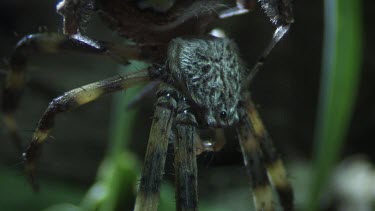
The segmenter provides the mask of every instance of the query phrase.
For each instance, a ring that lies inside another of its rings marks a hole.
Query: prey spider
[[[64,34],[50,33],[33,34],[25,37],[18,43],[10,59],[8,72],[2,98],[2,111],[4,115],[4,122],[16,143],[21,144],[13,115],[18,105],[25,83],[25,71],[29,57],[37,53],[52,53],[74,51],[107,56],[124,65],[128,64],[130,60],[143,60],[153,65],[145,69],[106,79],[71,90],[52,100],[39,122],[29,145],[23,154],[26,171],[30,177],[32,183],[36,188],[35,173],[36,163],[43,144],[51,132],[57,114],[69,111],[95,100],[106,94],[122,90],[137,84],[153,81],[160,82],[150,134],[139,188],[134,209],[138,211],[157,210],[159,197],[159,191],[163,175],[168,144],[171,139],[174,146],[174,160],[176,183],[176,210],[198,210],[196,157],[204,144],[199,137],[199,130],[207,128],[216,130],[226,127],[236,127],[245,164],[251,183],[256,210],[270,211],[275,209],[272,185],[276,191],[283,210],[293,210],[293,194],[282,162],[250,98],[249,84],[254,74],[260,67],[266,57],[288,30],[293,20],[290,0],[258,0],[266,14],[277,27],[270,43],[252,70],[247,69],[239,55],[236,44],[228,38],[220,38],[207,35],[210,23],[214,20],[248,12],[253,6],[253,0],[236,0],[237,6],[229,9],[223,7],[220,0],[206,0],[164,1],[165,3],[147,0],[109,0],[63,0],[57,6],[58,12],[64,16]],[[135,43],[123,45],[94,40],[82,35],[92,13],[97,13],[108,26]]]

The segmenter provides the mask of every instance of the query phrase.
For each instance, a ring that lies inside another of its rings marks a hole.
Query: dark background
[[[297,0],[294,9],[296,21],[286,37],[273,51],[252,85],[252,93],[269,132],[291,171],[292,180],[299,180],[293,170],[296,164],[308,166],[312,156],[313,136],[319,87],[322,52],[323,20],[323,1],[307,1]],[[39,174],[42,180],[57,181],[79,188],[80,194],[91,185],[95,177],[97,168],[105,153],[108,136],[108,125],[112,99],[108,96],[98,101],[58,117],[56,126],[52,134],[54,139],[50,141],[44,149],[40,165]],[[90,56],[74,54],[75,55],[36,55],[31,61],[28,75],[29,81],[17,118],[19,122],[23,139],[29,140],[37,122],[49,101],[65,91],[117,74],[118,67],[111,61]],[[375,11],[375,2],[367,0],[363,2],[364,31],[363,36],[363,65],[357,99],[345,146],[342,153],[342,159],[357,154],[364,154],[374,162],[373,144],[375,125],[374,80],[375,76],[374,47],[374,30],[373,15]],[[9,1],[0,1],[0,59],[9,57],[13,48],[19,39],[26,35],[39,32],[42,27],[51,32],[61,32],[62,19],[55,11],[56,2],[44,0],[38,1],[15,0]],[[233,140],[222,152],[200,156],[200,182],[202,197],[207,193],[219,192],[219,199],[232,186],[243,188],[246,195],[247,186],[238,145]],[[270,39],[274,29],[262,12],[258,10],[249,14],[219,21],[216,24],[238,43],[243,59],[251,66],[256,60]],[[5,130],[0,125],[0,168],[4,169],[5,181],[8,175],[21,175],[21,159],[5,134]],[[152,112],[153,97],[142,103],[139,121],[135,122],[137,129],[135,141],[131,145],[131,150],[138,153],[139,159],[143,159]],[[103,25],[99,18],[94,18],[86,34],[97,39],[119,41],[118,37]],[[23,189],[17,191],[32,193],[25,180],[22,184]],[[7,196],[0,196],[0,200],[6,200]],[[214,184],[215,179],[219,181],[220,185]],[[240,178],[238,182],[234,182],[234,178]]]

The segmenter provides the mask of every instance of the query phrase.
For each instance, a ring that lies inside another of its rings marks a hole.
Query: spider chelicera
[[[282,162],[250,98],[248,87],[253,75],[278,41],[284,36],[293,20],[290,0],[259,0],[263,9],[277,27],[272,40],[257,63],[251,71],[246,68],[239,56],[236,44],[232,40],[205,35],[209,28],[209,23],[218,18],[224,18],[247,12],[253,4],[253,0],[237,0],[237,6],[229,9],[223,7],[219,0],[204,0],[168,1],[164,4],[157,4],[148,0],[135,1],[107,0],[64,0],[57,5],[58,12],[64,16],[64,34],[48,33],[30,35],[22,39],[17,45],[10,59],[10,66],[2,96],[2,110],[4,114],[4,122],[15,142],[19,144],[20,140],[13,114],[17,107],[25,82],[25,71],[29,57],[37,53],[51,53],[74,51],[108,56],[123,64],[128,64],[129,59],[142,60],[152,64],[149,68],[102,80],[67,92],[52,100],[39,122],[37,128],[24,155],[26,169],[35,187],[35,165],[43,144],[50,134],[57,114],[69,111],[97,99],[106,94],[126,89],[131,86],[150,81],[160,81],[160,85],[140,183],[135,205],[136,211],[157,210],[160,186],[162,179],[169,140],[173,140],[176,183],[176,210],[198,210],[196,157],[203,144],[198,135],[200,129],[209,128],[236,127],[245,164],[250,178],[256,210],[275,211],[271,182],[278,195],[280,203],[284,210],[293,210],[293,194]],[[136,43],[120,45],[94,40],[81,35],[93,12],[97,12],[109,27]]]

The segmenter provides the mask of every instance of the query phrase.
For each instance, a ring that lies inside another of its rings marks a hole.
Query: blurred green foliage
[[[10,211],[23,210],[42,210],[54,204],[58,204],[62,203],[69,204],[79,204],[79,203],[84,195],[84,189],[76,185],[72,184],[64,184],[49,180],[44,180],[43,185],[43,191],[36,193],[32,191],[31,187],[28,183],[26,177],[19,172],[17,172],[13,169],[6,167],[0,166],[0,196],[2,196],[0,199],[0,209],[5,211],[6,210]]]
[[[320,198],[324,190],[326,190],[327,182],[336,162],[338,161],[343,144],[346,139],[347,132],[352,118],[353,109],[356,98],[362,59],[362,22],[361,1],[333,0],[325,0],[325,22],[322,71],[319,108],[318,112],[315,139],[315,158],[310,193],[310,197],[306,210],[314,211],[319,210]]]

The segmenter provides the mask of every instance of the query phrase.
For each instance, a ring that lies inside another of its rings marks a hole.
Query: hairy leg
[[[270,137],[264,126],[254,105],[254,104],[249,97],[246,104],[247,115],[251,125],[251,132],[259,144],[260,149],[263,154],[263,160],[266,166],[269,177],[278,194],[281,205],[285,210],[291,211],[294,209],[293,203],[294,199],[293,192],[292,188],[287,178],[287,174],[283,163],[280,156],[276,150]]]
[[[96,100],[103,95],[125,89],[131,86],[150,81],[148,69],[135,72],[126,74],[127,75],[118,76],[83,86],[65,93],[61,96],[54,99],[49,105],[39,122],[35,132],[34,133],[31,141],[26,151],[23,155],[25,162],[25,167],[34,188],[38,188],[35,178],[35,172],[36,162],[41,150],[43,144],[48,137],[53,127],[55,120],[57,114],[69,111],[88,103]]]
[[[193,211],[198,210],[198,195],[197,174],[196,151],[196,136],[197,138],[196,130],[197,124],[194,116],[187,110],[189,109],[186,103],[182,99],[179,103],[178,113],[176,119],[175,138],[174,145],[175,157],[174,164],[175,168],[176,200],[176,211]]]
[[[159,97],[157,101],[152,125],[149,138],[141,177],[139,189],[136,200],[134,211],[156,211],[158,207],[160,188],[164,171],[165,161],[167,154],[168,143],[170,138],[172,125],[174,121],[177,104],[175,100],[176,95],[174,89],[164,88],[157,93]]]
[[[241,119],[236,129],[239,137],[240,144],[245,166],[248,173],[252,188],[253,196],[253,200],[255,205],[256,211],[275,211],[273,196],[272,195],[272,190],[262,158],[262,152],[259,143],[256,139],[256,137],[252,134],[250,122],[246,114],[246,110],[241,110]]]
[[[26,83],[25,78],[25,72],[27,68],[27,63],[30,57],[36,54],[43,53],[54,53],[77,52],[101,55],[106,55],[122,63],[126,63],[128,59],[136,59],[140,57],[138,50],[135,46],[127,46],[115,45],[110,43],[95,41],[89,39],[78,35],[69,36],[53,33],[43,33],[26,36],[18,42],[12,55],[9,62],[9,69],[5,80],[5,86],[3,87],[1,103],[1,109],[3,113],[3,118],[5,125],[8,129],[12,138],[20,149],[21,147],[21,139],[17,131],[17,126],[14,117],[14,113],[18,106],[24,87]]]

